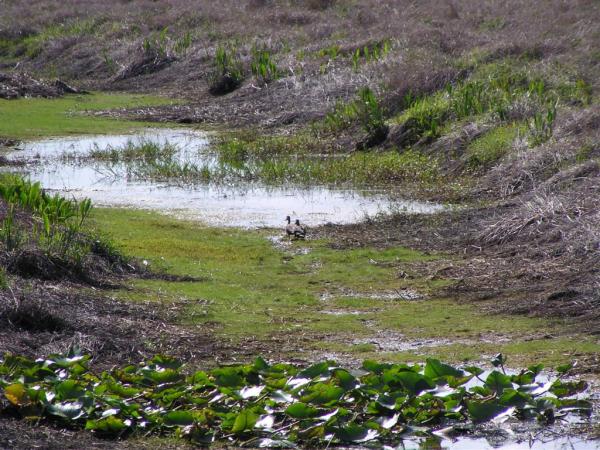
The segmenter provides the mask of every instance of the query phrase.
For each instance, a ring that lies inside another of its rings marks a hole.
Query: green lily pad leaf
[[[551,385],[550,392],[560,398],[567,397],[571,396],[584,391],[588,388],[588,383],[584,380],[564,382],[557,380]]]
[[[521,386],[529,385],[535,381],[536,375],[536,374],[529,370],[525,370],[527,371],[521,371],[519,374],[511,376],[511,381]]]
[[[250,410],[247,409],[240,412],[235,419],[231,432],[236,433],[240,433],[251,430],[253,429],[258,420],[258,416]]]
[[[325,425],[321,423],[321,424],[303,429],[298,430],[298,435],[301,439],[308,440],[323,439],[325,435]]]
[[[32,361],[31,359],[10,353],[6,353],[4,356],[4,361],[1,367],[9,369],[11,371],[15,371],[17,372],[24,369],[31,368],[36,366],[36,362]]]
[[[475,422],[480,422],[487,421],[495,417],[505,411],[508,407],[502,405],[496,401],[481,402],[473,401],[467,401],[467,409],[471,418]]]
[[[62,400],[75,399],[79,399],[85,395],[85,389],[81,386],[74,380],[67,380],[60,383],[56,386],[55,391],[58,398]]]
[[[351,373],[346,370],[342,369],[336,369],[333,374],[334,377],[337,381],[339,385],[347,391],[354,389],[360,385],[357,379]]]
[[[385,408],[391,410],[395,408],[396,404],[396,398],[388,395],[379,395],[376,401],[377,404],[380,405]]]
[[[24,385],[19,383],[15,383],[8,386],[4,389],[4,394],[8,401],[12,404],[16,406],[20,406],[24,404],[29,402],[27,391]]]
[[[593,408],[592,402],[586,400],[572,399],[564,399],[560,401],[559,409],[564,412],[573,411],[586,414],[588,415],[592,413]]]
[[[516,390],[508,389],[503,392],[499,399],[499,404],[506,406],[513,406],[521,408],[531,400],[531,396]]]
[[[314,417],[319,413],[317,409],[302,402],[298,402],[289,406],[285,411],[286,414],[294,418],[300,419],[304,419]]]
[[[564,374],[566,373],[574,367],[574,364],[572,363],[568,363],[570,364],[561,365],[556,368],[556,371],[560,374]]]
[[[194,424],[194,417],[192,413],[188,411],[179,410],[175,410],[169,412],[163,416],[164,424],[168,426],[186,426]]]
[[[133,397],[140,394],[141,390],[131,387],[125,386],[120,383],[116,382],[108,383],[106,385],[110,392],[119,396],[125,398]]]
[[[346,426],[335,429],[334,433],[336,437],[345,442],[357,443],[361,443],[370,441],[377,438],[379,436],[379,432],[376,430],[367,428],[354,423],[351,423]]]
[[[325,383],[317,383],[309,388],[307,394],[301,397],[302,402],[319,404],[320,405],[327,405],[338,401],[346,392],[345,388]]]
[[[49,401],[47,397],[46,392],[38,387],[33,387],[35,388],[27,388],[27,395],[29,398],[31,402],[35,403],[37,402],[43,404],[47,403]]]
[[[411,393],[411,394],[416,395],[425,390],[431,389],[435,387],[435,383],[431,379],[413,371],[403,371],[397,372],[393,369],[389,371],[386,371],[383,375],[385,382],[389,384],[400,384],[403,388]]]
[[[159,384],[170,383],[178,381],[184,377],[180,373],[173,369],[166,368],[168,369],[153,370],[151,369],[145,369],[141,371],[143,374],[146,380],[150,381],[153,384]]]
[[[488,376],[484,384],[487,388],[501,395],[505,388],[506,389],[513,388],[512,382],[510,377],[497,371],[492,371]]]
[[[329,375],[330,363],[327,361],[315,364],[305,369],[298,373],[297,378],[308,378],[312,379],[324,375]]]
[[[175,370],[180,368],[183,363],[175,358],[163,355],[157,355],[152,358],[151,362],[162,368],[166,368]]]
[[[543,370],[544,366],[543,364],[535,364],[537,365],[532,365],[528,367],[528,370],[532,372],[533,374],[537,376]]]
[[[64,418],[70,420],[76,420],[80,418],[85,416],[85,411],[83,410],[83,406],[81,402],[62,402],[64,403],[53,404],[46,407],[47,412],[52,415]]]
[[[484,373],[484,370],[478,367],[474,366],[469,366],[464,368],[465,371],[470,373],[474,375],[474,376],[478,376]]]
[[[260,356],[255,359],[253,366],[255,370],[260,371],[265,371],[269,369],[270,367],[268,363],[261,357]]]
[[[91,357],[82,355],[77,355],[70,357],[62,357],[57,355],[53,358],[46,360],[46,364],[49,366],[55,365],[62,368],[68,368],[76,364],[89,360]]]
[[[193,384],[204,385],[212,385],[208,375],[203,371],[196,371],[191,377],[191,381]]]
[[[434,380],[438,378],[448,376],[456,378],[460,378],[464,375],[463,371],[455,368],[449,365],[443,363],[436,359],[428,358],[424,369],[424,375]]]
[[[225,367],[221,368],[213,369],[212,373],[215,377],[215,383],[220,386],[233,388],[240,387],[244,386],[245,382],[243,377],[239,373],[237,369],[232,367]]]
[[[362,365],[362,369],[366,370],[366,371],[380,375],[381,374],[386,370],[390,369],[392,366],[392,364],[386,363],[380,363],[370,360],[365,360]]]
[[[111,435],[115,435],[119,434],[125,430],[127,426],[124,421],[114,416],[110,416],[104,419],[94,420],[87,420],[85,429],[97,432],[101,434]]]
[[[454,388],[452,389],[462,386],[471,380],[474,376],[475,375],[470,374],[469,375],[456,378],[451,376],[447,376],[446,379],[449,387]]]

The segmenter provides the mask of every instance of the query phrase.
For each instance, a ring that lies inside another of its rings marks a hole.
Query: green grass
[[[153,106],[174,103],[170,99],[148,95],[95,93],[90,95],[70,95],[60,98],[52,99],[32,98],[12,100],[6,100],[0,99],[0,136],[21,139],[78,134],[103,134],[115,132],[127,132],[137,127],[159,125],[140,122],[134,122],[94,116],[83,114],[88,111],[108,110],[118,108],[131,108],[143,106]]]
[[[569,80],[553,71],[538,69],[532,70],[525,61],[512,58],[506,58],[500,61],[482,64],[472,61],[472,73],[469,78],[446,87],[430,95],[416,97],[409,93],[403,101],[408,106],[403,112],[387,120],[391,123],[403,124],[413,132],[413,143],[424,137],[434,139],[442,135],[446,125],[464,120],[484,117],[502,123],[509,119],[511,109],[519,103],[528,103],[534,110],[535,127],[532,131],[534,147],[548,138],[551,133],[557,105],[568,104],[589,105],[592,99],[592,88],[576,74]]]
[[[348,155],[336,155],[334,150],[309,133],[302,132],[289,136],[259,136],[249,133],[227,134],[221,136],[215,143],[213,148],[221,163],[219,167],[210,169],[209,178],[217,179],[230,177],[234,178],[257,179],[267,183],[328,184],[351,184],[357,186],[365,185],[370,186],[401,182],[430,184],[438,182],[440,178],[439,164],[436,158],[422,153],[416,150],[407,150],[401,153],[395,150],[376,152],[358,152]],[[206,172],[198,173],[200,178],[205,178]]]
[[[467,160],[467,165],[471,170],[484,169],[489,169],[499,160],[511,150],[513,141],[520,134],[525,134],[527,128],[522,124],[511,124],[500,126],[484,134],[470,143],[466,150]]]
[[[186,299],[188,307],[180,319],[183,324],[194,325],[205,324],[213,329],[216,337],[235,342],[251,338],[268,348],[271,338],[308,340],[299,356],[309,357],[331,351],[348,354],[357,359],[423,360],[425,353],[451,361],[473,360],[502,351],[512,360],[525,365],[533,361],[563,363],[575,357],[600,351],[600,345],[584,337],[572,335],[555,339],[531,338],[549,333],[560,335],[563,323],[540,318],[484,314],[475,305],[459,303],[455,300],[436,298],[437,289],[452,282],[418,277],[417,265],[440,257],[397,247],[384,250],[370,249],[334,250],[324,241],[295,243],[294,248],[305,247],[310,250],[307,254],[291,254],[275,248],[266,237],[274,232],[210,228],[141,211],[97,209],[92,219],[101,230],[110,231],[115,241],[125,252],[148,260],[151,267],[163,268],[171,273],[199,277],[197,282],[170,282],[162,280],[137,280],[127,289],[116,292],[116,297],[132,301],[149,300],[164,302]],[[374,335],[379,329],[399,333],[412,341],[426,339],[441,340],[441,344],[406,352],[382,353],[370,343],[353,343],[354,339]],[[406,288],[413,289],[433,297],[414,301],[377,299],[369,298],[373,294],[397,291]],[[415,274],[409,279],[397,277],[400,270]]]

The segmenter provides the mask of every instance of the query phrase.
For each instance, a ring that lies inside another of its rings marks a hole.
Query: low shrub
[[[214,70],[209,76],[209,92],[214,95],[223,95],[232,92],[240,86],[244,79],[243,67],[238,55],[236,49],[233,45],[228,45],[224,46],[218,46],[215,52],[214,59]]]

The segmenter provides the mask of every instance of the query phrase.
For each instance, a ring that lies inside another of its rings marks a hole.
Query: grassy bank
[[[338,250],[331,248],[328,242],[318,241],[296,243],[277,249],[268,238],[282,232],[208,228],[146,212],[108,209],[98,209],[92,218],[100,229],[111,233],[116,243],[126,252],[147,260],[152,268],[165,269],[170,273],[195,277],[198,281],[135,280],[128,289],[114,293],[120,298],[136,301],[153,301],[165,303],[183,299],[187,305],[179,320],[184,325],[210,327],[217,338],[242,346],[252,344],[259,352],[306,359],[321,358],[326,354],[343,359],[359,360],[373,358],[395,361],[414,361],[432,355],[451,361],[479,360],[483,356],[503,352],[515,366],[534,361],[554,365],[600,352],[600,345],[592,339],[569,330],[564,323],[545,319],[482,313],[476,305],[439,297],[439,289],[450,284],[452,280],[430,279],[419,272],[419,266],[425,262],[448,257],[444,255],[429,255],[402,248]],[[409,299],[414,293],[421,298]]]
[[[126,132],[136,127],[151,126],[159,126],[154,123],[134,122],[119,120],[108,117],[99,117],[94,114],[100,111],[119,108],[133,108],[146,106],[167,105],[175,102],[167,98],[147,95],[124,94],[94,93],[87,95],[68,95],[64,97],[55,99],[31,98],[24,98],[16,100],[6,100],[0,99],[0,136],[18,139],[29,139],[41,137],[70,135],[75,134],[100,134]]]

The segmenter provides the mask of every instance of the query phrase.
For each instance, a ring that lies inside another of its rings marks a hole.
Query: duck
[[[287,226],[285,227],[286,235],[289,237],[291,237],[295,235],[295,232],[296,226],[291,224],[291,218],[290,216],[286,216]]]
[[[300,223],[299,219],[295,219],[294,230],[294,237],[298,239],[304,239],[306,236],[306,227],[302,226]]]

